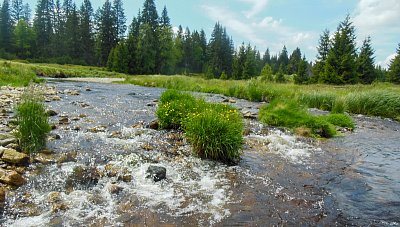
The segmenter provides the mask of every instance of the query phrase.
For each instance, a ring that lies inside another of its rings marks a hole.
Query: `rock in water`
[[[6,184],[14,186],[19,186],[23,185],[26,181],[22,176],[15,171],[13,170],[5,170],[1,168],[0,169],[0,182]]]
[[[66,184],[66,188],[67,190],[72,189],[85,189],[90,188],[96,185],[101,177],[99,171],[96,167],[78,166],[76,167],[75,167],[71,175],[67,177]]]
[[[11,164],[20,165],[25,165],[29,164],[29,156],[23,153],[17,152],[16,150],[12,149],[7,149],[5,150],[4,150],[2,158],[3,161]]]
[[[166,178],[166,168],[158,166],[149,166],[149,167],[146,172],[147,174],[146,178],[151,178],[156,182],[160,181]]]

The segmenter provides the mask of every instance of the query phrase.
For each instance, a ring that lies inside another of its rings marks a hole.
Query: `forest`
[[[0,12],[0,58],[26,60],[30,62],[43,62],[63,64],[91,65],[105,67],[109,70],[136,75],[171,74],[200,74],[209,79],[213,78],[241,80],[261,76],[264,80],[274,82],[293,82],[299,84],[319,83],[330,84],[354,84],[358,83],[369,84],[375,81],[400,83],[400,43],[397,49],[397,56],[392,60],[388,69],[375,65],[374,52],[371,38],[367,37],[359,48],[356,44],[356,30],[349,15],[339,24],[333,35],[329,30],[323,31],[316,47],[318,54],[315,62],[308,61],[298,47],[289,54],[285,45],[277,55],[271,55],[269,48],[262,53],[249,43],[235,47],[233,39],[218,21],[208,39],[204,30],[193,30],[180,26],[174,31],[165,5],[160,16],[154,0],[145,0],[142,8],[128,26],[122,0],[106,0],[100,9],[94,10],[90,0],[84,0],[80,7],[71,0],[39,0],[33,13],[30,6],[21,0],[3,0]]]

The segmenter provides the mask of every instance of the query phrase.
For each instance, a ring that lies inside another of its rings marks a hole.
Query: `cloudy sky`
[[[242,42],[250,43],[263,53],[268,47],[273,54],[279,53],[285,44],[290,54],[296,47],[300,48],[308,60],[315,60],[319,36],[325,28],[334,33],[339,22],[349,13],[356,28],[357,41],[360,47],[362,42],[367,36],[371,36],[373,48],[375,49],[376,63],[386,67],[389,61],[393,57],[400,42],[400,0],[395,0],[155,0],[159,12],[166,4],[173,26],[181,25],[184,27],[188,26],[191,30],[204,28],[209,38],[216,20],[227,28],[228,34],[232,36],[237,46]],[[128,24],[143,4],[144,0],[124,0],[125,12],[128,18]],[[105,0],[91,0],[95,9],[101,6]],[[37,0],[25,0],[34,8]],[[75,0],[78,5],[83,0]]]

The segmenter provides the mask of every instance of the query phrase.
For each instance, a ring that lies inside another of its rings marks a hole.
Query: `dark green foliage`
[[[25,20],[21,19],[22,20],[19,20],[14,30],[14,40],[15,52],[18,58],[27,58],[32,56],[33,49],[35,40],[35,34],[33,30]]]
[[[289,75],[293,74],[297,74],[299,70],[300,65],[302,62],[302,57],[301,52],[299,48],[296,48],[290,56],[289,61],[287,68],[287,72]],[[304,73],[306,69],[306,67],[305,66]]]
[[[117,41],[118,41],[122,40],[125,36],[126,26],[126,19],[123,7],[123,3],[122,0],[114,0],[113,3],[113,10],[115,22],[114,22],[117,35]]]
[[[393,59],[392,60],[389,67],[388,80],[393,83],[400,84],[400,42],[397,50],[396,57]]]
[[[80,24],[79,29],[79,39],[81,51],[81,54],[80,54],[82,58],[86,63],[91,65],[96,63],[94,50],[95,46],[95,41],[93,31],[94,24],[93,19],[93,9],[90,1],[88,0],[84,0],[81,6],[79,13]]]
[[[319,92],[314,92],[306,93],[302,94],[299,98],[299,102],[305,104],[307,107],[312,108],[317,108],[323,110],[332,110],[333,107],[335,103],[336,98],[336,94],[330,93],[318,91]]]
[[[98,65],[105,66],[108,60],[109,54],[114,47],[116,46],[117,42],[118,31],[116,29],[115,19],[113,11],[111,1],[107,0],[104,4],[97,14],[97,21],[98,33],[96,39],[96,53],[98,60]]]
[[[295,84],[306,84],[308,81],[308,75],[307,70],[308,64],[304,56],[303,59],[301,59],[297,67],[297,71],[295,77],[294,75],[294,80]]]
[[[359,82],[358,75],[356,72],[356,60],[357,56],[356,51],[356,46],[355,39],[356,39],[354,26],[353,26],[349,16],[347,16],[344,21],[340,23],[338,27],[334,37],[332,41],[332,47],[329,49],[327,58],[323,68],[322,77],[318,80],[324,83],[333,84],[353,84]]]
[[[47,139],[47,135],[50,131],[50,127],[48,123],[48,117],[45,111],[43,101],[37,93],[33,88],[28,88],[22,96],[21,101],[16,108],[16,115],[18,126],[17,131],[15,134],[20,146],[22,150],[31,153],[36,152],[45,147]]]
[[[53,23],[54,3],[50,0],[39,0],[37,6],[34,21],[33,23],[36,36],[36,49],[35,56],[40,57],[50,57],[51,50],[50,43],[52,39],[54,26]]]
[[[301,106],[294,100],[279,100],[277,99],[267,105],[264,105],[260,110],[259,116],[261,122],[268,125],[281,127],[285,127],[293,129],[300,128],[310,129],[313,135],[328,138],[332,137],[336,135],[336,131],[333,125],[327,121],[322,118],[315,116],[310,115],[305,108]]]
[[[361,51],[357,59],[357,72],[362,83],[369,84],[376,80],[377,77],[375,68],[374,63],[374,51],[371,46],[371,41],[370,37],[367,37],[363,42],[363,44],[361,48]]]
[[[10,5],[9,0],[4,0],[2,6],[1,4],[0,13],[0,52],[1,50],[8,51],[6,52],[11,51],[12,43],[12,33],[13,25],[12,18],[10,12]]]

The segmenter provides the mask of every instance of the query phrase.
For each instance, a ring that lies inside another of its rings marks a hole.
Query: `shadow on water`
[[[8,226],[65,226],[85,225],[89,226],[162,225],[208,226],[305,225],[331,226],[336,225],[399,225],[400,210],[399,149],[399,123],[374,118],[356,117],[358,127],[355,133],[323,142],[296,137],[277,129],[265,127],[255,120],[246,120],[246,134],[242,159],[238,166],[229,166],[193,157],[182,133],[177,131],[158,131],[144,127],[155,117],[156,101],[164,89],[124,85],[112,85],[79,82],[48,82],[60,91],[74,88],[81,92],[77,97],[61,91],[61,100],[48,103],[49,107],[60,114],[50,119],[56,123],[67,116],[69,124],[60,125],[54,132],[60,135],[61,139],[49,142],[49,148],[59,153],[77,152],[76,162],[45,165],[37,164],[27,173],[28,183],[9,195],[1,221]],[[163,166],[167,172],[167,179],[159,182],[146,178],[146,170],[150,165]],[[258,104],[236,99],[235,105],[243,111],[257,112]],[[221,102],[225,97],[218,95],[204,95],[207,100]]]

